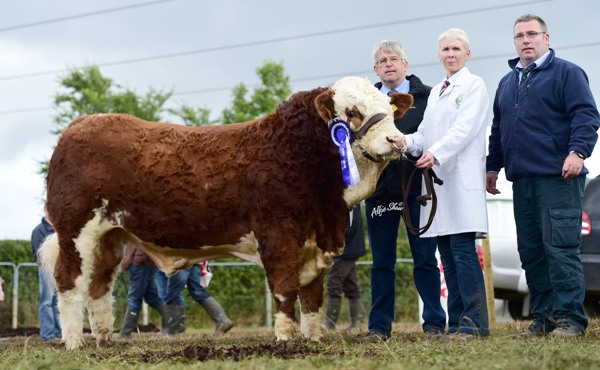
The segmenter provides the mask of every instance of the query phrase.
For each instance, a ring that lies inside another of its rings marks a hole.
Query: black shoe
[[[424,331],[424,334],[427,339],[441,339],[439,338],[445,335],[444,331],[437,328],[429,328]]]
[[[364,342],[381,342],[385,341],[390,338],[391,335],[389,334],[384,333],[376,331],[370,330],[363,339]]]
[[[573,338],[582,337],[585,335],[585,331],[574,325],[566,321],[561,321],[557,323],[557,327],[550,333],[548,335],[549,337],[554,338]]]
[[[528,339],[538,337],[542,337],[547,335],[553,330],[547,330],[544,325],[538,321],[533,321],[530,325],[524,332],[513,335],[514,338],[523,339]]]

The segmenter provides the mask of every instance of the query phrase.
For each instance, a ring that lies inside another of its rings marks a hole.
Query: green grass
[[[600,365],[600,321],[592,320],[585,338],[572,340],[552,340],[545,338],[530,340],[513,339],[511,335],[524,329],[529,322],[498,323],[492,326],[491,338],[462,343],[427,340],[421,333],[418,324],[399,324],[394,327],[392,339],[383,343],[362,343],[363,331],[327,333],[324,339],[319,343],[296,340],[286,344],[276,344],[272,330],[234,327],[233,331],[222,337],[213,337],[208,330],[190,330],[188,334],[173,338],[166,338],[156,334],[134,335],[131,340],[113,342],[112,347],[97,349],[92,338],[88,338],[84,350],[68,353],[62,344],[41,342],[38,336],[0,340],[0,369],[164,369],[173,370],[193,368],[214,369],[359,369],[525,369],[598,369]],[[209,358],[202,362],[198,357]]]

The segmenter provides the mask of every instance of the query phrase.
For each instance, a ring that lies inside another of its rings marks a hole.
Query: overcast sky
[[[406,47],[409,60],[409,72],[418,75],[427,84],[434,85],[443,78],[444,72],[437,58],[437,36],[452,26],[464,29],[470,36],[472,56],[467,65],[472,72],[484,78],[492,100],[498,80],[508,71],[506,60],[516,56],[512,36],[513,21],[520,15],[530,12],[542,16],[548,24],[551,43],[558,55],[586,69],[595,98],[600,98],[600,36],[596,26],[600,12],[600,2],[593,0],[554,0],[520,1],[515,0],[411,1],[382,2],[346,0],[297,0],[221,0],[217,1],[179,0],[164,1],[129,0],[78,1],[72,0],[19,0],[0,4],[0,239],[27,239],[42,216],[45,180],[37,173],[40,161],[49,158],[57,139],[51,132],[54,112],[51,108],[52,96],[59,91],[58,79],[67,68],[93,64],[99,65],[103,75],[142,94],[150,87],[165,91],[173,89],[174,95],[167,105],[174,108],[182,103],[211,109],[215,118],[231,100],[231,88],[242,81],[249,87],[259,82],[255,70],[267,60],[282,62],[295,92],[327,85],[346,75],[364,76],[374,82],[372,48],[381,39],[397,39]],[[593,177],[600,174],[600,148],[586,163]]]

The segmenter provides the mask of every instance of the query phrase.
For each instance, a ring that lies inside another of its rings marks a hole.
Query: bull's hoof
[[[108,347],[112,344],[112,340],[109,338],[96,338],[96,342],[97,348],[103,348]]]
[[[70,336],[66,336],[64,340],[65,342],[65,346],[66,350],[71,351],[78,350],[83,348],[85,343],[83,336],[76,336],[72,335]]]
[[[286,340],[281,339],[277,339],[276,343],[278,347],[279,346],[285,347],[292,346],[296,346],[305,342],[305,340],[300,336],[296,336]]]
[[[311,341],[312,342],[319,343],[323,337],[323,335],[318,335],[320,336],[315,336],[307,338],[306,339]]]

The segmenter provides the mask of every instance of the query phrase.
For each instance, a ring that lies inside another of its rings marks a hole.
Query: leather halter
[[[420,235],[424,233],[430,228],[437,209],[437,197],[433,183],[440,185],[443,185],[443,181],[437,177],[433,169],[429,168],[420,169],[422,173],[423,179],[425,183],[426,193],[416,197],[417,202],[424,207],[429,199],[433,202],[427,224],[420,228],[413,227],[408,204],[408,199],[412,181],[416,171],[419,169],[415,167],[407,180],[405,163],[402,163],[401,172],[401,185],[403,193],[403,205],[402,216],[404,220],[406,228],[414,235]],[[416,163],[403,155],[400,159],[404,162]]]
[[[363,156],[372,161],[378,163],[383,162],[383,159],[379,160],[375,158],[362,147],[359,143],[354,141],[361,139],[372,126],[382,120],[386,117],[386,113],[377,113],[370,118],[353,136],[351,142],[358,147],[361,151]]]
[[[386,113],[378,113],[374,115],[357,131],[352,140],[356,140],[362,138],[365,134],[371,127],[372,126],[380,121],[386,117]]]

